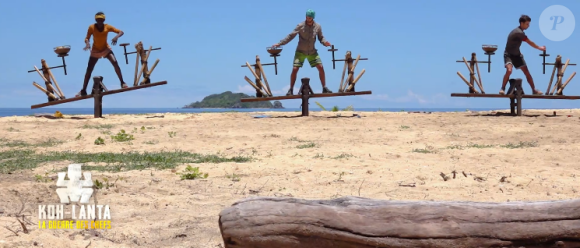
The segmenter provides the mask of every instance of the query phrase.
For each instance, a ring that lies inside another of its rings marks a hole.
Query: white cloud
[[[286,85],[286,86],[281,89],[283,90],[272,90],[272,94],[276,96],[281,95],[285,95],[289,89],[290,87],[290,85]]]
[[[257,91],[252,86],[248,85],[238,85],[238,88],[236,92],[234,93],[242,93],[249,94],[253,94]]]
[[[412,102],[422,104],[431,104],[436,103],[447,102],[448,100],[445,95],[441,94],[437,94],[430,97],[426,97],[422,95],[417,94],[410,90],[408,90],[407,94],[403,96],[392,97],[387,94],[370,95],[360,96],[364,99],[369,100],[385,101],[390,102],[404,103],[408,103]]]

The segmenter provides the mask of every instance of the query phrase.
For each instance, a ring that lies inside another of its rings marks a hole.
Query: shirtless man
[[[508,36],[507,42],[504,53],[504,60],[505,64],[506,72],[503,79],[502,86],[499,94],[504,95],[505,93],[505,88],[514,67],[517,69],[521,69],[525,76],[535,95],[540,95],[544,93],[536,89],[534,83],[522,54],[521,55],[520,49],[522,42],[526,42],[531,46],[541,51],[545,51],[545,46],[539,47],[526,36],[524,32],[530,25],[531,18],[526,15],[522,15],[519,19],[520,25],[510,32]]]
[[[325,80],[325,74],[321,59],[315,48],[316,36],[322,45],[329,47],[331,45],[324,37],[319,23],[314,22],[315,14],[313,10],[309,9],[306,13],[306,20],[298,24],[293,31],[278,43],[273,45],[273,47],[277,47],[281,45],[285,45],[291,41],[299,34],[299,41],[296,49],[291,77],[290,88],[286,95],[293,95],[293,89],[296,79],[298,71],[303,65],[305,59],[307,59],[311,67],[316,67],[319,72],[319,76],[323,89],[323,93],[333,93],[326,87]]]
[[[121,83],[121,88],[128,88],[127,84],[124,82],[120,68],[116,59],[107,41],[108,32],[113,32],[117,34],[111,41],[111,45],[116,45],[118,38],[123,36],[124,32],[108,24],[105,24],[105,14],[102,12],[98,12],[95,16],[96,23],[89,26],[85,40],[86,46],[84,49],[86,51],[91,49],[91,52],[87,67],[82,90],[76,95],[78,97],[87,95],[86,90],[94,67],[100,58],[107,58],[115,68],[115,71]],[[93,43],[92,50],[89,42],[92,35],[93,37]]]

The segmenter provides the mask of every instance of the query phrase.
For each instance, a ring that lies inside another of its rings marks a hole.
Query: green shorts
[[[305,59],[307,59],[311,67],[314,67],[318,65],[318,64],[322,64],[322,62],[320,56],[316,53],[309,55],[304,54],[300,52],[295,52],[295,54],[293,66],[296,67],[302,67]]]

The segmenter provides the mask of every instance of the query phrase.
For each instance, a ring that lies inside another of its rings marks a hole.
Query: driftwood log
[[[224,242],[225,248],[313,248],[396,247],[428,247],[432,248],[467,247],[580,247],[580,200],[533,202],[483,203],[473,202],[389,201],[352,197],[347,197],[330,200],[307,200],[291,198],[277,198],[257,197],[242,200],[225,209],[220,213],[219,226]]]

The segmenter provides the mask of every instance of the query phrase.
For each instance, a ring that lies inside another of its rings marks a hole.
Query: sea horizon
[[[236,112],[296,112],[302,110],[299,108],[285,108],[281,109],[269,108],[190,108],[177,107],[173,108],[103,108],[103,114],[148,114],[171,113],[213,113]],[[93,115],[93,108],[44,108],[40,109],[20,108],[0,108],[0,117],[21,116],[32,116],[40,114],[54,114],[57,110],[66,115]],[[352,108],[352,111],[359,112],[453,112],[476,111],[486,111],[505,110],[509,108]],[[547,109],[571,109],[569,108],[533,108],[538,110]],[[319,108],[310,108],[310,111],[324,111]],[[339,111],[343,111],[344,108],[339,108]],[[331,107],[325,111],[331,111]]]

